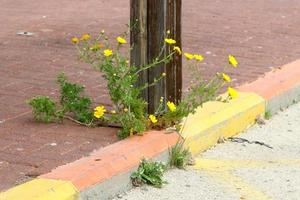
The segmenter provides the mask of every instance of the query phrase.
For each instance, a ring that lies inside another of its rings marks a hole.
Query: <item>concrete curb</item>
[[[259,96],[255,94],[251,93],[239,93],[238,97],[232,100],[227,103],[217,102],[208,102],[203,105],[203,107],[198,108],[195,114],[189,116],[185,125],[182,135],[185,140],[185,144],[194,155],[204,151],[217,144],[218,140],[227,138],[235,135],[243,131],[253,124],[254,124],[257,118],[265,112],[265,100]]]
[[[286,108],[290,105],[296,102],[300,101],[300,59],[291,63],[285,65],[265,74],[265,76],[260,78],[253,82],[240,86],[238,89],[243,92],[252,92],[257,94],[261,96],[265,99],[267,104],[265,109],[272,114],[274,114],[278,111]]]
[[[176,144],[180,137],[175,133],[167,134],[163,131],[151,131],[140,137],[136,136],[116,143],[94,152],[89,156],[60,167],[47,174],[43,175],[37,179],[13,188],[0,194],[0,200],[17,200],[21,199],[34,200],[44,199],[49,200],[98,199],[107,199],[132,187],[130,181],[130,173],[137,168],[141,158],[145,157],[167,162],[169,156],[168,152],[170,147]],[[300,100],[300,60],[298,60],[266,74],[265,76],[251,83],[243,85],[237,89],[241,92],[238,97],[228,103],[214,102],[209,102],[198,108],[196,113],[188,117],[181,136],[186,140],[185,144],[191,151],[194,154],[204,151],[215,145],[219,139],[230,137],[242,132],[253,124],[258,116],[263,115],[267,109],[273,114],[279,110],[285,108],[295,102]]]

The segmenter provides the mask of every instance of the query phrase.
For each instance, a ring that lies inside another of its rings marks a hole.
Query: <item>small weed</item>
[[[169,164],[172,168],[172,166],[176,167],[180,169],[183,169],[188,163],[191,157],[191,155],[188,149],[185,149],[183,145],[184,145],[184,142],[182,141],[178,141],[175,146],[170,149],[170,157]]]
[[[36,96],[28,101],[28,103],[31,107],[32,106],[34,118],[36,121],[48,123],[51,122],[56,119],[56,105],[54,101],[53,100],[46,96]]]
[[[37,96],[28,101],[28,103],[32,108],[34,117],[36,121],[44,122],[48,123],[57,120],[62,120],[66,118],[83,125],[88,125],[92,123],[93,117],[93,111],[91,108],[91,104],[92,102],[90,98],[81,94],[84,92],[84,87],[81,85],[67,82],[66,76],[62,72],[57,79],[60,86],[60,102],[56,104],[53,100],[46,96]]]
[[[272,117],[271,111],[270,110],[266,110],[264,116],[265,119],[268,120]]]
[[[163,180],[163,175],[167,168],[165,164],[159,162],[149,161],[145,160],[147,159],[142,159],[142,160],[137,170],[138,171],[133,172],[131,176],[133,186],[140,186],[144,184],[148,184],[153,186],[156,187],[161,188],[164,183],[165,185],[166,181]]]
[[[90,98],[81,94],[84,92],[84,86],[78,84],[72,83],[67,82],[66,76],[62,73],[58,75],[57,82],[59,83],[61,96],[60,97],[60,103],[62,107],[61,113],[63,117],[66,113],[73,113],[75,117],[75,119],[82,123],[88,124],[92,122],[93,116],[93,111],[91,108],[91,104],[92,102]]]

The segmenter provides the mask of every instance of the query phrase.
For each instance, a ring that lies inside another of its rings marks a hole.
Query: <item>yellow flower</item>
[[[119,44],[126,44],[127,42],[125,39],[119,36],[119,37],[116,38],[116,40],[117,40]]]
[[[163,102],[164,98],[165,97],[161,97],[160,100],[161,104]]]
[[[74,37],[71,39],[72,43],[76,44],[79,43],[79,39],[76,37]]]
[[[151,115],[149,115],[149,118],[152,123],[157,123],[158,121],[156,117],[157,116]]]
[[[201,61],[205,58],[203,56],[199,54],[195,54],[194,57],[196,60]]]
[[[103,50],[104,56],[109,57],[112,55],[113,55],[113,51],[109,49],[105,49],[104,52]]]
[[[125,107],[124,112],[128,112],[128,109],[126,108]]]
[[[83,34],[80,40],[85,41],[89,40],[91,38],[90,34]]]
[[[233,55],[229,55],[228,57],[229,65],[230,63],[233,67],[237,67],[238,66],[238,62],[237,61]]]
[[[231,82],[231,77],[228,75],[224,73],[222,73],[222,78],[223,76],[224,81],[229,82]]]
[[[176,43],[176,41],[174,39],[166,38],[165,37],[165,41],[166,43],[171,45]]]
[[[172,102],[168,101],[167,104],[168,107],[171,112],[174,112],[176,109],[176,105]]]
[[[232,99],[233,99],[237,97],[238,97],[238,92],[234,89],[230,87],[229,86],[227,90],[229,95]]]
[[[162,73],[162,77],[165,77],[166,75],[166,73]]]
[[[194,59],[194,55],[193,55],[189,53],[184,53],[184,56],[189,60]]]
[[[103,117],[105,112],[106,112],[106,110],[104,106],[97,106],[94,110],[94,116],[99,119],[99,118]]]
[[[180,48],[181,47],[176,46],[172,49],[175,51],[180,55],[182,54],[182,52]]]

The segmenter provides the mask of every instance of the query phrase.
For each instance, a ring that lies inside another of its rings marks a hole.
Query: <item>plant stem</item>
[[[88,124],[81,122],[69,116],[64,116],[64,118],[74,122],[80,125],[86,126],[87,127],[91,127],[91,126],[93,122],[93,120]]]

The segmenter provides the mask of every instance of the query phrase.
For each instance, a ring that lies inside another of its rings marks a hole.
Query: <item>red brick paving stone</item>
[[[71,2],[66,0],[39,1],[29,0],[25,1],[19,0],[2,0],[0,4],[0,21],[1,25],[0,38],[0,141],[7,140],[28,143],[32,141],[43,144],[53,142],[60,144],[67,142],[74,144],[71,148],[66,144],[67,151],[59,146],[57,148],[58,153],[70,151],[60,157],[53,151],[44,150],[49,152],[49,160],[44,160],[44,156],[39,157],[43,163],[40,172],[46,172],[58,165],[66,163],[86,154],[94,149],[116,141],[115,130],[106,128],[100,129],[88,129],[71,124],[63,125],[50,124],[46,125],[33,123],[30,114],[25,114],[30,110],[24,102],[32,96],[40,94],[46,94],[57,98],[58,90],[55,82],[57,73],[64,70],[70,79],[87,86],[87,94],[92,95],[96,100],[96,104],[110,104],[105,86],[105,82],[99,73],[95,73],[89,66],[80,62],[76,59],[76,52],[70,41],[71,37],[86,32],[94,34],[103,29],[113,38],[126,29],[125,25],[129,20],[129,1],[109,0],[89,0],[85,1],[75,0]],[[300,54],[300,13],[300,2],[292,0],[281,1],[271,0],[255,0],[251,1],[239,0],[230,0],[226,1],[218,0],[204,0],[200,3],[196,0],[185,0],[183,4],[183,48],[187,51],[204,54],[206,58],[202,65],[204,78],[207,78],[223,68],[229,53],[235,54],[241,64],[238,70],[234,69],[228,70],[237,84],[252,81],[272,68],[298,59]],[[36,33],[33,37],[16,36],[17,31],[27,31]],[[13,185],[13,183],[9,181],[0,181],[0,191]],[[189,71],[184,67],[184,88],[188,86]],[[18,170],[10,173],[12,177],[17,177]],[[91,142],[89,146],[83,146],[85,141]],[[0,155],[0,162],[4,159]],[[10,121],[2,123],[5,119]],[[43,151],[38,151],[41,156]]]
[[[300,54],[299,42],[300,44],[300,25],[300,2],[291,0],[284,1],[268,0],[261,1],[259,0],[248,1],[240,0],[230,0],[226,1],[218,0],[204,0],[200,2],[193,0],[188,0],[183,2],[183,45],[187,51],[193,51],[199,48],[199,52],[204,54],[206,58],[204,62],[207,70],[204,71],[204,75],[210,75],[223,68],[228,53],[236,55],[240,63],[240,68],[237,70],[232,69],[230,74],[236,79],[235,83],[242,83],[252,81],[262,74],[270,70],[270,68],[280,66],[295,60],[299,58]],[[210,52],[209,56],[204,52]]]
[[[6,138],[1,138],[0,143],[0,153],[1,151],[5,151],[5,150],[13,145],[17,144],[16,143],[15,141],[4,139]]]
[[[52,169],[65,164],[76,160],[84,156],[86,156],[95,149],[98,149],[111,143],[117,141],[116,134],[117,130],[109,128],[93,128],[91,129],[76,125],[70,122],[66,122],[65,124],[43,124],[33,122],[31,114],[29,114],[17,120],[7,121],[0,125],[1,137],[0,141],[10,141],[13,143],[0,151],[0,161],[8,161],[11,165],[15,164],[26,167],[32,167],[32,169],[28,170],[23,175],[19,175],[19,170],[12,170],[11,176],[17,178],[15,181],[27,180],[28,176],[37,176],[48,172]],[[8,189],[8,185],[7,181],[13,186],[15,182],[11,182],[11,178],[1,179],[0,186],[0,190]]]
[[[26,181],[28,181],[33,178],[25,175],[35,168],[34,167],[21,165],[19,164],[8,164],[3,167],[0,167],[0,172],[1,188],[8,188],[12,186],[13,185],[20,184]]]

